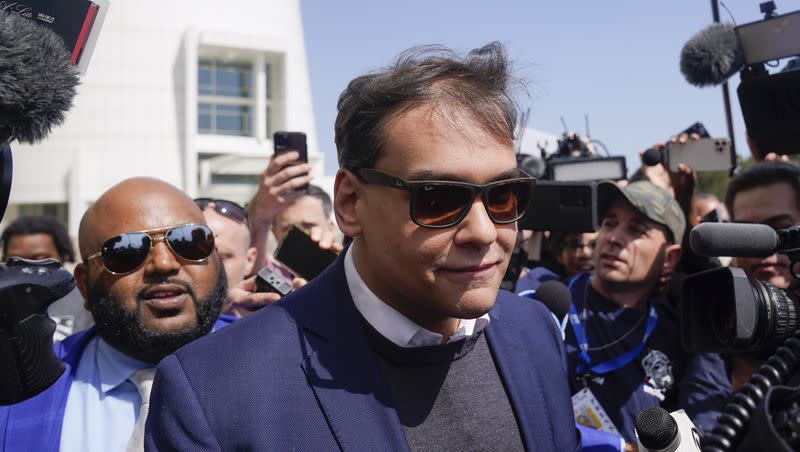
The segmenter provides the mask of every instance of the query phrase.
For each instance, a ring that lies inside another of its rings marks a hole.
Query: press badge
[[[589,388],[585,387],[572,396],[573,411],[576,423],[591,428],[619,435],[621,435],[606,412]]]

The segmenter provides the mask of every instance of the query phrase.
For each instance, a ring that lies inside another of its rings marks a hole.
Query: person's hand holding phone
[[[235,316],[241,318],[255,311],[260,308],[273,303],[280,299],[280,295],[272,292],[256,292],[255,276],[244,280],[240,283],[233,287],[229,287],[227,292],[225,312]]]
[[[669,192],[681,206],[685,213],[688,213],[696,182],[696,177],[693,169],[689,166],[683,163],[678,164],[677,171],[671,171],[663,164],[660,163],[653,166],[642,165],[643,176],[652,183]],[[683,144],[692,141],[696,141],[702,138],[698,133],[683,133],[672,137],[665,143],[657,143],[652,146],[652,148],[664,153],[669,143],[678,143]]]
[[[281,295],[274,292],[258,292],[256,289],[256,276],[252,276],[233,287],[228,288],[225,312],[240,318],[247,316],[257,310],[280,300]],[[295,278],[292,282],[293,290],[301,287],[308,282],[301,278]]]
[[[297,163],[300,155],[296,150],[273,155],[269,164],[261,176],[258,188],[249,206],[249,213],[251,221],[258,224],[271,223],[274,217],[284,206],[303,194],[297,190],[311,181],[311,165],[307,163]]]
[[[338,254],[343,250],[343,245],[335,241],[335,231],[331,230],[326,230],[319,226],[315,226],[310,229],[309,234],[312,240],[316,242],[322,250],[331,250]]]

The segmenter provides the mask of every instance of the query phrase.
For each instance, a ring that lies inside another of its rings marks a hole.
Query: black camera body
[[[800,298],[796,292],[777,288],[768,283],[748,278],[740,267],[722,267],[694,274],[684,281],[680,305],[682,340],[684,348],[691,352],[719,352],[724,353],[762,351],[775,348],[800,328]]]
[[[50,304],[65,296],[75,288],[75,282],[70,273],[62,269],[57,261],[50,259],[35,261],[11,257],[5,266],[0,266],[0,405],[9,405],[31,398],[50,387],[61,376],[66,366],[55,354],[52,344],[56,323],[46,315],[46,310]]]

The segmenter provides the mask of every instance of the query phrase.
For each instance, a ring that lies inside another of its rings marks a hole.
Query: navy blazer
[[[294,450],[403,451],[409,449],[402,427],[368,341],[360,316],[354,305],[346,281],[342,255],[330,268],[302,289],[215,334],[189,344],[160,362],[153,389],[145,437],[145,450]],[[486,330],[487,341],[508,395],[526,449],[539,451],[579,449],[568,384],[563,342],[548,310],[543,305],[501,291],[490,313],[491,320]]]

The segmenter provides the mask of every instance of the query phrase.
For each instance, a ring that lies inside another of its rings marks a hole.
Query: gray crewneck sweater
[[[369,340],[391,395],[411,450],[416,451],[506,451],[524,450],[517,422],[484,335],[480,333],[452,343],[426,347],[403,348],[396,345],[381,335],[367,324]]]

